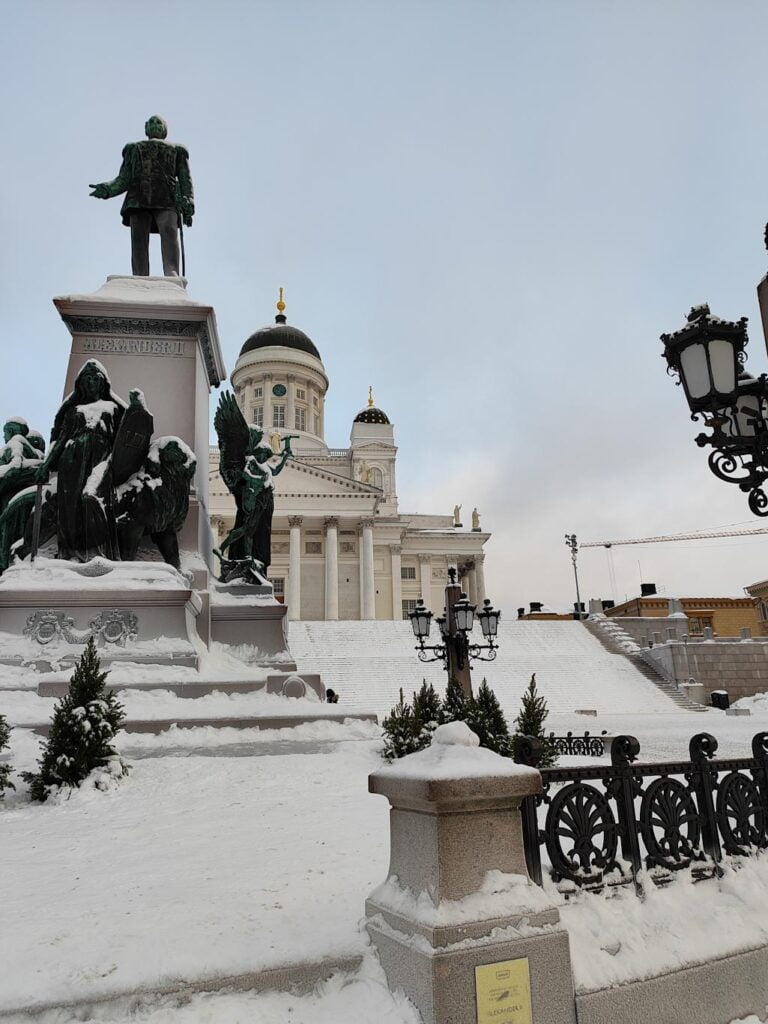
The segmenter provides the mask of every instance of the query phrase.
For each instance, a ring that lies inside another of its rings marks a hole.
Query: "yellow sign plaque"
[[[528,957],[475,967],[475,979],[477,1010],[477,1024],[532,1024],[532,1015],[529,964]]]

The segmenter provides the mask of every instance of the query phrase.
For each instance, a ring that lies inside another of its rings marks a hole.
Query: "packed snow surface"
[[[93,789],[75,791],[71,798],[36,806],[24,802],[24,784],[0,805],[4,870],[0,874],[0,895],[4,920],[14,925],[0,930],[0,1009],[92,998],[196,978],[222,977],[305,962],[362,956],[368,942],[358,926],[366,896],[386,875],[388,859],[387,802],[367,795],[367,774],[381,763],[376,742],[337,743],[332,753],[230,758],[153,758],[137,760],[124,783],[106,794]],[[37,744],[13,732],[13,762],[16,767],[33,767]]]
[[[354,722],[348,734],[355,742],[336,741],[319,754],[311,741],[340,732],[338,724],[313,723],[273,756],[229,757],[223,744],[218,756],[136,757],[130,775],[106,793],[90,787],[43,805],[29,805],[23,782],[0,803],[4,871],[0,873],[0,905],[12,928],[0,929],[0,1009],[98,998],[190,979],[217,978],[305,961],[337,960],[364,955],[368,942],[359,927],[366,897],[387,878],[389,855],[388,802],[367,792],[367,775],[381,767],[381,740],[360,739],[370,727]],[[644,902],[629,887],[601,894],[580,893],[568,902],[548,887],[540,896],[559,905],[563,925],[569,929],[576,984],[581,992],[768,943],[768,855],[742,860],[739,872],[726,865],[724,877],[693,884],[681,875],[662,891],[649,887]],[[633,724],[647,754],[681,755],[702,716],[682,712],[667,716],[639,716]],[[721,715],[712,730],[732,752],[748,750],[755,722]],[[517,879],[492,873],[478,899],[509,913]],[[39,743],[29,732],[13,731],[11,761],[17,769],[33,768]],[[122,756],[165,751],[169,737],[119,737]],[[539,893],[526,884],[519,892],[522,906]],[[311,1003],[298,1003],[296,1012],[310,1013]],[[385,1020],[371,1004],[370,1020]],[[253,1002],[254,1020],[264,1004]],[[339,1016],[340,1024],[361,1019]],[[262,737],[264,754],[273,747]]]
[[[313,992],[303,995],[277,991],[217,991],[194,994],[152,995],[122,998],[88,1008],[48,1010],[34,1016],[35,1024],[70,1024],[74,1021],[96,1024],[200,1024],[324,1024],[359,1024],[362,1020],[375,1024],[423,1024],[415,1009],[401,993],[390,993],[384,974],[374,953],[368,950],[358,971],[338,971],[316,986]]]

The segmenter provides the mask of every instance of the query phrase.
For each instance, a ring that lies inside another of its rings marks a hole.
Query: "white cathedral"
[[[481,531],[476,512],[467,527],[458,524],[459,515],[400,514],[397,497],[394,428],[385,412],[375,406],[370,392],[367,406],[353,418],[349,448],[328,448],[324,432],[324,411],[329,382],[317,347],[304,332],[287,324],[281,292],[275,324],[258,329],[244,343],[230,379],[245,419],[263,428],[277,452],[280,434],[294,433],[293,450],[296,456],[275,479],[275,508],[272,533],[272,564],[268,573],[278,599],[287,601],[289,620],[401,619],[407,616],[420,596],[435,613],[442,611],[448,567],[455,567],[472,603],[481,603],[485,596],[484,545],[491,535]],[[209,502],[215,546],[234,525],[235,504],[220,476],[218,448],[211,448]]]

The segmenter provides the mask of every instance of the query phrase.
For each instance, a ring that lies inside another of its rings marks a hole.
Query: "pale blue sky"
[[[61,394],[69,338],[50,301],[53,294],[96,289],[108,274],[129,271],[129,237],[119,220],[119,204],[89,199],[87,184],[115,176],[124,142],[141,137],[145,117],[157,111],[169,121],[171,139],[189,147],[199,213],[187,237],[189,293],[215,305],[228,370],[248,333],[273,318],[277,286],[285,286],[288,318],[314,338],[330,375],[326,439],[342,446],[369,385],[397,427],[401,509],[426,512],[478,505],[494,538],[488,550],[488,589],[507,612],[533,599],[561,605],[573,599],[565,529],[585,539],[635,536],[754,521],[739,490],[711,477],[680,393],[665,375],[658,334],[678,327],[691,304],[706,300],[722,317],[750,316],[752,372],[767,368],[754,288],[768,266],[761,235],[768,216],[768,100],[765,83],[768,8],[761,2],[372,2],[133,2],[32,2],[1,7],[0,305],[5,369],[0,386],[0,415],[19,412],[46,434]],[[768,575],[768,539],[615,550],[619,597],[637,592],[640,574],[677,594],[727,594]],[[582,554],[583,596],[610,596],[604,553]]]

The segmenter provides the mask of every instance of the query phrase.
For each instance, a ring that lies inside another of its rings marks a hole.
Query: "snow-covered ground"
[[[27,804],[23,784],[0,805],[4,868],[0,875],[0,904],[7,927],[0,929],[0,1009],[112,997],[132,991],[310,962],[365,957],[369,946],[360,926],[366,896],[386,878],[388,862],[388,804],[367,792],[367,775],[383,765],[372,725],[319,722],[300,727],[291,741],[278,733],[249,736],[252,752],[275,756],[227,756],[226,737],[205,729],[175,737],[121,736],[121,752],[134,766],[126,779],[107,793],[88,788],[44,805]],[[581,990],[647,974],[768,940],[768,857],[760,857],[722,878],[693,885],[681,879],[641,902],[627,889],[614,896],[581,894],[560,909],[571,933],[575,980]],[[309,1020],[413,1022],[412,1010],[388,997],[367,960],[361,972],[331,981],[314,995],[301,997],[247,993],[198,996],[182,1008],[177,997],[151,998],[135,1019],[153,1021]],[[701,714],[636,715],[631,724],[649,758],[685,753],[690,734],[701,729]],[[768,714],[739,718],[716,715],[722,753],[748,750],[752,734],[768,724]],[[16,768],[32,768],[39,744],[29,731],[14,730],[11,757]],[[126,1006],[118,1003],[97,1019],[127,1020]],[[183,757],[162,756],[173,742]],[[63,1009],[51,1021],[72,1020]],[[242,748],[242,733],[231,737]],[[571,717],[563,725],[583,724]]]
[[[538,689],[547,700],[551,712],[570,713],[577,709],[593,709],[601,713],[637,714],[652,713],[679,713],[675,704],[626,657],[610,652],[578,621],[511,620],[499,623],[499,652],[495,661],[475,664],[472,671],[477,682],[486,678],[507,711],[517,712],[519,702],[532,674],[536,673]],[[289,623],[289,644],[300,671],[321,671],[325,684],[340,693],[340,704],[355,710],[372,708],[383,715],[396,703],[401,686],[407,698],[424,678],[443,688],[447,679],[440,663],[422,663],[417,658],[412,628],[408,621],[296,622]]]
[[[352,972],[337,972],[310,994],[298,995],[281,992],[233,991],[120,999],[84,1010],[54,1009],[34,1015],[35,1024],[70,1024],[75,1020],[92,1024],[229,1024],[356,1024],[364,1020],[373,1024],[421,1024],[421,1019],[415,1009],[402,995],[389,993],[383,973],[374,955],[368,952],[359,970]],[[756,1024],[755,1019],[735,1024]]]
[[[385,877],[388,859],[386,801],[366,796],[367,773],[380,765],[376,740],[335,744],[331,753],[237,758],[150,758],[138,760],[124,783],[107,793],[88,788],[54,804],[29,805],[21,788],[0,811],[5,869],[0,873],[2,917],[14,927],[0,929],[0,1008],[59,1002],[125,992],[147,985],[169,985],[184,979],[233,975],[310,961],[361,956],[367,945],[358,927],[366,894]],[[16,767],[31,767],[38,747],[29,734],[13,733],[13,762]],[[120,747],[130,761],[130,745]]]

